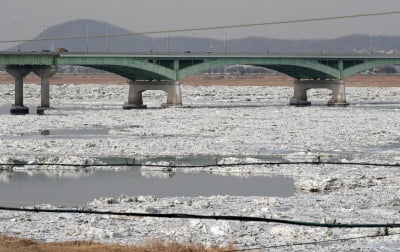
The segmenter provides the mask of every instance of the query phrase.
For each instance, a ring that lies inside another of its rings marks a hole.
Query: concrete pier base
[[[33,72],[41,78],[41,104],[37,109],[37,113],[39,114],[43,114],[45,110],[50,108],[50,79],[57,71],[57,66],[45,66],[41,67],[34,67]]]
[[[11,105],[10,112],[11,114],[16,115],[24,115],[29,114],[29,108],[25,106],[19,106]]]
[[[16,114],[20,115],[29,114],[29,108],[24,106],[23,101],[23,78],[31,72],[31,68],[30,68],[23,66],[19,66],[7,65],[6,70],[10,75],[14,77],[15,81],[15,103],[11,106],[10,113],[12,114]]]
[[[311,105],[311,102],[307,100],[307,90],[315,88],[320,89],[324,88],[327,89],[332,90],[332,98],[328,102],[327,106],[346,106],[349,104],[346,102],[345,89],[345,84],[343,80],[295,80],[294,96],[290,100],[290,105],[301,106],[307,106]]]
[[[129,81],[129,89],[128,102],[124,104],[123,109],[137,109],[148,108],[143,103],[142,93],[147,90],[161,90],[167,92],[167,102],[164,104],[162,104],[162,107],[181,107],[182,103],[180,83],[177,81]]]

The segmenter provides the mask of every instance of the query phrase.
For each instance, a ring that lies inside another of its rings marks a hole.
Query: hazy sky
[[[135,0],[0,0],[0,40],[21,39],[33,38],[49,26],[81,18],[98,20],[110,23],[132,31],[136,31],[228,25],[323,17],[400,10],[400,0],[394,0],[259,0]],[[226,32],[227,38],[251,36],[266,36],[280,38],[326,38],[335,37],[352,33],[363,33],[377,35],[400,35],[400,14],[394,15],[310,23],[279,25],[256,28],[245,28],[222,31],[204,32],[189,32],[178,35],[195,36],[222,36]],[[12,46],[0,44],[0,49]]]

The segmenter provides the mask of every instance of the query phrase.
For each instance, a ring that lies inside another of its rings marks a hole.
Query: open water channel
[[[41,173],[14,172],[7,174],[8,180],[0,182],[0,201],[10,206],[28,206],[41,203],[47,203],[55,205],[78,206],[97,198],[106,197],[116,198],[121,195],[153,195],[157,197],[167,197],[182,196],[189,197],[219,195],[246,196],[272,196],[287,197],[293,195],[293,179],[285,177],[278,177],[256,176],[244,178],[232,176],[224,176],[205,173],[173,173],[165,174],[165,177],[151,177],[142,175],[140,169],[128,169],[116,171],[95,171],[75,177],[54,177]]]
[[[132,168],[126,167],[121,169],[121,164],[134,164],[135,158],[114,158],[99,158],[102,164],[109,165],[107,169],[71,171],[63,175],[55,175],[48,171],[0,171],[0,195],[1,202],[11,206],[30,206],[36,204],[47,204],[71,206],[79,206],[96,198],[107,197],[117,197],[121,195],[150,195],[158,197],[192,197],[218,195],[243,196],[257,196],[288,197],[294,194],[294,181],[291,177],[277,176],[248,176],[244,177],[236,176],[220,175],[204,172],[187,173],[181,172],[157,172],[146,171],[144,175],[139,167]],[[52,130],[42,129],[34,133],[23,133],[11,136],[6,136],[2,139],[26,140],[73,139],[88,139],[107,136],[110,129],[103,128],[95,129],[64,129]],[[161,156],[136,159],[136,162],[144,163],[149,162],[172,162],[184,168],[182,164],[202,166],[216,165],[223,156],[186,156],[180,157]],[[62,170],[62,166],[56,168]],[[270,158],[265,155],[265,159]],[[117,164],[114,168],[112,164]]]

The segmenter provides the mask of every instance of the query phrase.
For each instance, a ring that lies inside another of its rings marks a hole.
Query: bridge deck
[[[241,53],[210,53],[206,52],[174,53],[154,53],[144,52],[140,53],[110,52],[91,52],[87,53],[75,52],[68,52],[60,54],[61,57],[74,57],[78,56],[89,57],[117,57],[150,58],[172,58],[176,59],[183,58],[187,59],[188,58],[286,58],[284,59],[293,58],[322,59],[345,59],[349,60],[354,59],[384,59],[391,58],[400,59],[400,55],[398,54],[387,55],[381,54],[319,54],[297,53],[299,54],[269,53],[262,54],[258,53],[257,54]]]
[[[400,54],[361,54],[359,53],[355,54],[351,53],[347,54],[313,53],[299,53],[295,54],[291,53],[267,53],[263,54],[259,53],[227,53],[205,52],[182,52],[178,53],[174,52],[167,53],[145,52],[61,52],[63,53],[32,51],[28,52],[20,51],[22,52],[10,51],[0,51],[0,56],[24,56],[22,55],[36,56],[71,57],[128,57],[153,58],[157,57],[164,58],[237,58],[309,58],[313,59],[317,58],[322,59],[383,59],[392,58],[400,59]]]
[[[0,52],[0,64],[25,66],[32,65],[75,65],[91,67],[111,72],[133,80],[179,80],[186,77],[209,69],[231,65],[251,65],[268,68],[285,74],[297,79],[341,79],[372,68],[388,65],[400,65],[400,55],[364,54],[272,54],[268,53],[262,54],[219,53],[197,52],[165,53],[154,53],[144,52],[140,53],[108,52],[92,52],[88,53],[78,52],[65,52],[61,53],[47,52]]]

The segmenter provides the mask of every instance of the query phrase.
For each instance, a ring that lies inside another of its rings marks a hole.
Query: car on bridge
[[[56,51],[58,53],[68,52],[68,50],[64,48],[57,48]]]

